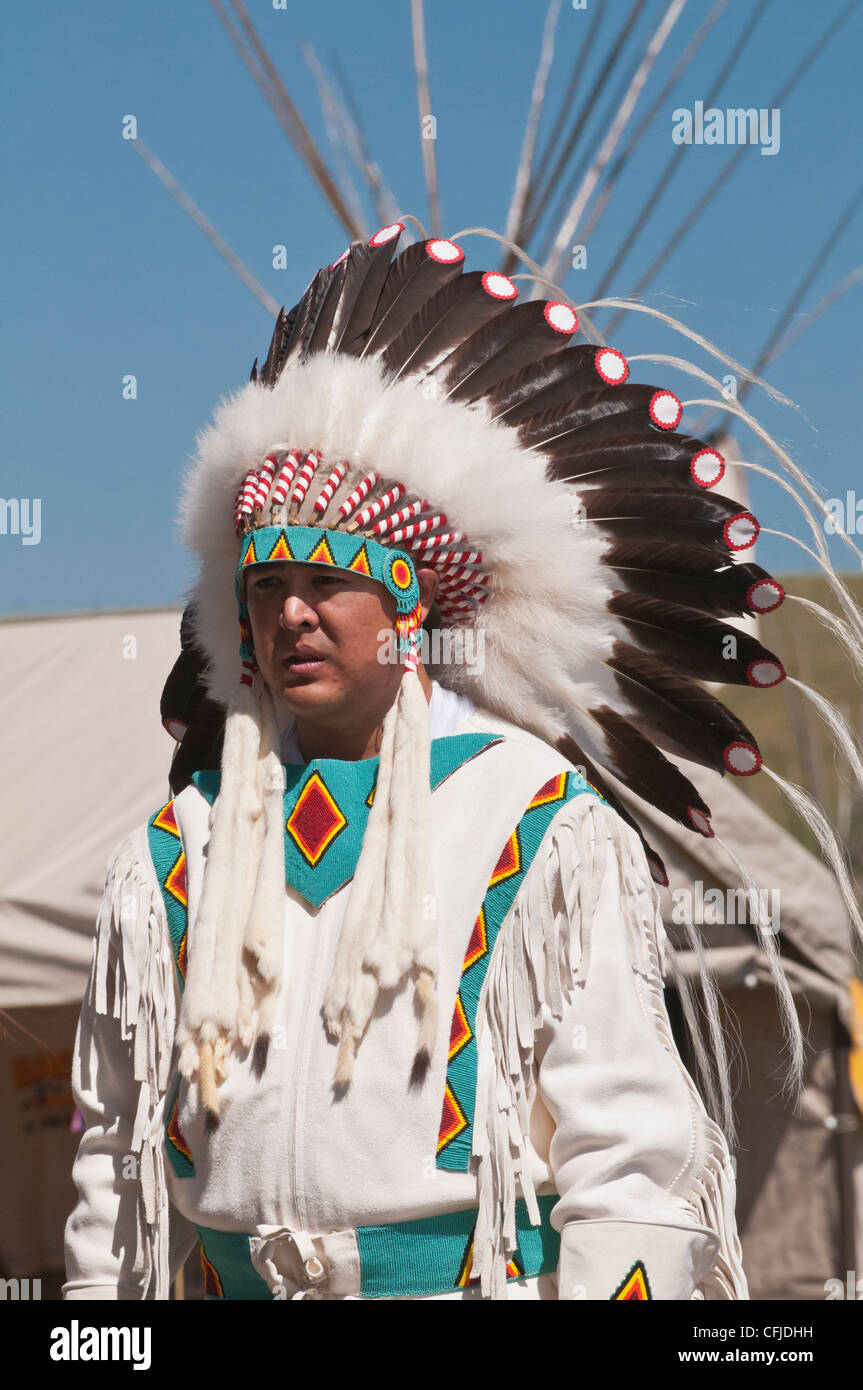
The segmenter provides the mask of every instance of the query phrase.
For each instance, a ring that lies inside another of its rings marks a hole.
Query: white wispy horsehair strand
[[[793,461],[789,455],[739,402],[730,401],[723,398],[722,402],[708,398],[690,400],[683,402],[684,409],[696,405],[712,407],[737,416],[746,423],[757,437],[762,440],[782,465],[800,484],[826,515],[829,515],[825,503],[804,471]],[[860,551],[848,534],[844,532],[837,532],[843,541],[859,560],[863,559]]]
[[[850,655],[860,675],[863,676],[863,645],[857,641],[849,625],[837,616],[816,602],[797,594],[786,594],[786,601],[798,604],[814,615],[821,625],[827,628],[839,639]]]
[[[798,690],[811,702],[832,732],[835,740],[847,759],[858,783],[858,789],[863,795],[863,753],[849,725],[832,702],[804,682],[788,675],[787,682]]]
[[[853,597],[836,575],[829,563],[825,564],[821,557],[797,537],[773,528],[761,526],[761,532],[766,535],[774,535],[791,543],[801,549],[816,561],[836,594],[852,623],[855,628],[860,626],[861,614],[857,612],[856,619],[853,613],[854,603]]]
[[[846,907],[856,930],[860,943],[863,944],[863,922],[855,886],[851,878],[843,851],[834,831],[822,809],[804,789],[784,778],[765,764],[762,769],[777,786],[808,826],[817,840],[836,878]]]
[[[800,482],[825,515],[830,516],[827,506],[803,471],[792,462],[790,458],[744,409],[737,410],[721,395],[721,383],[702,370],[678,358],[665,355],[641,354],[626,358],[629,362],[644,361],[670,366],[709,385],[720,393],[720,397],[714,400],[694,400],[683,402],[684,409],[690,406],[709,404],[720,410],[726,410],[739,415],[772,450],[783,464]],[[829,555],[823,541],[823,535],[799,494],[782,476],[762,466],[742,460],[733,459],[734,466],[750,468],[770,478],[785,489],[794,499],[806,518],[824,560],[829,564]],[[846,542],[863,564],[863,556],[852,540],[846,537]],[[849,594],[839,580],[839,590],[849,599]]]
[[[579,304],[565,294],[561,287],[544,275],[542,267],[528,256],[521,247],[487,228],[471,227],[453,234],[452,240],[457,241],[471,235],[483,236],[502,245],[515,254],[528,269],[532,275],[511,277],[531,279],[552,291],[554,295],[574,307],[580,319],[587,309],[607,307],[643,313],[655,318],[681,334],[731,369],[737,375],[763,390],[773,401],[796,408],[793,401],[708,340],[668,314],[635,300],[606,298]]]
[[[771,399],[780,404],[797,408],[793,401],[708,340],[671,316],[651,306],[629,299],[604,298],[575,307],[579,312],[583,309],[609,307],[645,314],[658,320],[682,335],[728,367],[737,375],[763,390]]]
[[[775,988],[783,1032],[789,1054],[789,1066],[783,1081],[783,1092],[791,1103],[796,1103],[801,1096],[805,1082],[804,1040],[791,989],[784,971],[771,922],[764,920],[759,886],[746,865],[719,835],[715,835],[716,843],[724,849],[740,875],[747,894],[747,903],[755,918],[757,937]]]
[[[701,934],[687,913],[683,923],[688,944],[698,963],[704,1008],[707,1016],[709,1034],[713,1047],[716,1067],[715,1074],[709,1063],[694,1013],[687,1013],[687,1002],[680,987],[681,981],[688,987],[682,970],[678,969],[675,977],[687,1026],[696,1054],[696,1062],[708,1093],[707,1108],[724,1130],[730,1147],[734,1146],[736,1136],[729,1076],[729,1065],[719,1007],[719,998],[714,973],[709,963]],[[716,1086],[718,1081],[719,1097],[717,1101]],[[669,960],[674,958],[673,950],[669,955]]]
[[[824,574],[840,605],[847,614],[857,632],[861,646],[848,646],[849,653],[857,663],[863,655],[863,617],[852,594],[833,568],[821,529],[800,495],[786,479],[769,469],[750,461],[734,459],[734,466],[753,471],[767,477],[791,495],[807,521],[818,549],[818,553],[814,552],[795,537],[764,527],[760,528],[766,534],[773,534],[788,540],[804,549],[816,562]],[[836,635],[845,640],[841,630],[836,629]],[[813,604],[813,612],[819,606]],[[786,595],[796,599],[796,595]]]
[[[418,1051],[431,1057],[437,1034],[437,921],[429,909],[432,903],[430,857],[431,816],[429,715],[426,697],[415,672],[405,671],[396,700],[385,718],[374,797],[338,944],[336,958],[324,999],[324,1018],[331,1035],[340,1040],[335,1085],[346,1088],[351,1083],[357,1050],[382,990],[393,990],[408,972],[418,972],[415,996],[420,1009]]]

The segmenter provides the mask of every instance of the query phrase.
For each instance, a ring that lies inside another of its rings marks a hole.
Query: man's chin
[[[323,670],[319,673],[313,671],[291,673],[286,678],[283,674],[279,696],[282,702],[291,714],[303,713],[313,708],[323,709],[337,705],[345,696],[345,692],[332,679],[331,673]]]

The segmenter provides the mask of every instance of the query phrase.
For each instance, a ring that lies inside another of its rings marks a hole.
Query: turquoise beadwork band
[[[364,1298],[398,1298],[448,1293],[469,1285],[477,1210],[471,1208],[425,1219],[356,1228],[361,1274],[359,1294]],[[201,1245],[206,1299],[272,1300],[275,1296],[252,1265],[248,1235],[223,1232],[197,1225]],[[556,1272],[561,1238],[550,1224],[550,1213],[559,1200],[557,1193],[537,1197],[541,1220],[539,1227],[530,1224],[524,1199],[516,1201],[517,1248],[507,1267],[507,1281]]]
[[[404,550],[385,546],[376,541],[342,531],[325,528],[294,526],[285,527],[269,526],[250,531],[244,539],[236,576],[236,593],[239,600],[241,577],[249,565],[287,561],[321,564],[365,575],[382,583],[396,600],[399,614],[411,613],[419,601],[419,587],[411,557]]]
[[[241,638],[240,655],[245,667],[254,663],[254,651],[247,604],[241,594],[242,576],[251,566],[282,561],[324,565],[369,577],[381,583],[396,600],[398,617],[397,626],[399,650],[409,651],[412,644],[412,635],[421,624],[419,584],[411,557],[403,550],[385,546],[371,539],[332,529],[300,526],[264,526],[250,531],[243,540],[235,581],[235,591],[238,602]]]

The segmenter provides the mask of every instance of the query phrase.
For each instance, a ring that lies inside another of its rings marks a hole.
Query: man
[[[609,612],[609,574],[601,533],[567,475],[599,454],[613,473],[626,455],[683,459],[699,521],[698,461],[711,451],[671,433],[680,415],[671,393],[628,387],[620,353],[567,347],[576,317],[563,303],[512,305],[516,287],[502,275],[462,275],[462,250],[441,238],[416,244],[390,264],[399,223],[320,272],[291,316],[280,315],[265,366],[202,434],[183,498],[187,540],[201,558],[193,621],[211,698],[227,706],[221,773],[205,768],[118,849],[110,869],[75,1053],[75,1095],[88,1123],[74,1171],[81,1196],[67,1226],[67,1298],[167,1298],[170,1279],[198,1239],[208,1298],[746,1299],[727,1144],[679,1059],[662,997],[665,939],[641,834],[609,802],[582,745],[700,833],[710,833],[708,807],[644,734],[631,726],[603,662],[657,682],[660,662],[637,653]],[[423,624],[452,637],[483,633],[483,659],[442,666],[432,681],[422,660]],[[759,757],[750,734],[706,694],[712,719],[697,737],[719,743],[731,772]],[[719,504],[712,525],[744,524]],[[749,661],[774,659],[747,637]]]

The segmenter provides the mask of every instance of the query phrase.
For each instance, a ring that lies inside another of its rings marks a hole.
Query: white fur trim
[[[431,895],[430,849],[431,837],[430,742],[428,705],[417,675],[406,671],[396,700],[385,718],[375,793],[324,1003],[324,1017],[331,1035],[340,1040],[335,1084],[344,1088],[351,1083],[355,1055],[381,990],[396,988],[412,969],[418,972],[416,999],[420,1015],[418,1050],[431,1057],[437,1030],[437,917],[426,912]]]
[[[273,913],[281,914],[284,870],[280,823],[277,891],[267,881],[258,888],[265,833],[265,796],[272,793],[267,774],[271,775],[273,758],[278,759],[278,737],[274,714],[264,727],[260,682],[257,690],[238,685],[226,720],[220,792],[210,812],[210,843],[202,893],[189,952],[187,978],[177,1032],[181,1071],[190,1081],[199,1071],[207,1108],[218,1115],[215,1073],[224,1078],[235,1045],[250,1046],[257,1030],[256,1002],[243,958],[244,944],[261,957],[269,956],[271,934],[279,929]],[[270,915],[260,927],[246,926],[251,912],[259,913],[266,906]],[[281,978],[279,970],[261,985],[265,993],[278,992]],[[264,867],[274,874],[272,850],[264,857]]]
[[[529,631],[536,635],[536,666],[562,675],[606,654],[609,645],[605,604],[612,578],[602,559],[603,543],[597,532],[578,515],[577,496],[568,485],[546,481],[544,457],[521,449],[515,430],[489,422],[481,408],[427,398],[412,381],[386,382],[379,361],[318,353],[296,368],[285,372],[272,391],[250,382],[221,405],[197,442],[197,459],[185,478],[181,508],[185,543],[200,555],[201,571],[192,595],[198,606],[197,635],[210,663],[209,693],[227,704],[240,677],[239,640],[234,585],[239,546],[233,522],[236,493],[248,470],[259,465],[276,441],[288,440],[300,450],[319,449],[326,464],[347,458],[351,465],[343,487],[347,493],[374,466],[386,482],[402,481],[409,495],[427,499],[482,551],[492,593],[475,618],[486,634],[485,665],[481,674],[454,666],[440,673],[442,683],[470,695],[478,704],[497,707],[510,682],[510,658]],[[527,689],[512,717],[538,718],[545,702]],[[312,496],[308,494],[297,518],[300,524],[316,525]]]

